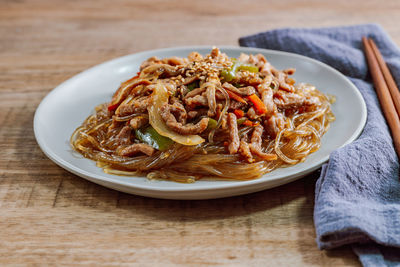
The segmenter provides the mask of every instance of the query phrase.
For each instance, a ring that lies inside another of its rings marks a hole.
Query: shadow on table
[[[278,208],[300,197],[304,197],[304,193],[302,189],[302,181],[298,181],[287,185],[255,193],[240,196],[216,199],[202,200],[165,200],[134,196],[123,193],[119,193],[118,202],[118,207],[122,209],[139,209],[148,216],[156,217],[158,220],[175,221],[183,220],[188,221],[223,219],[236,216],[242,216],[274,209]]]

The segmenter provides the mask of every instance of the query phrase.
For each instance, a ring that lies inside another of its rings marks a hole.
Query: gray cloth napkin
[[[368,117],[366,125],[360,137],[352,143],[333,152],[330,156],[329,162],[322,167],[321,175],[316,184],[316,190],[314,216],[317,238],[317,243],[320,249],[329,249],[350,243],[364,266],[400,266],[400,195],[399,166],[398,159],[394,150],[391,136],[377,99],[362,48],[361,36],[366,36],[374,39],[382,53],[398,85],[400,80],[400,51],[381,27],[374,24],[353,26],[312,29],[279,29],[241,38],[239,42],[241,46],[265,48],[296,53],[317,59],[333,67],[348,77],[356,86],[363,96],[368,108]]]

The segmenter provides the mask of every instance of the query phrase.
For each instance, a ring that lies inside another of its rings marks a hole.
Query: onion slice
[[[161,116],[160,111],[163,104],[168,103],[169,97],[168,91],[166,87],[160,82],[158,82],[155,87],[151,99],[151,104],[148,108],[149,117],[149,121],[152,127],[161,135],[167,137],[180,144],[185,145],[197,145],[206,141],[198,135],[182,135],[175,132],[168,128]]]

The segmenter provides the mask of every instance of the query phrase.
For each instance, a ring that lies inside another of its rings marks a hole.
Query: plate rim
[[[192,187],[186,188],[171,186],[167,188],[156,188],[152,187],[153,183],[142,185],[134,185],[128,181],[117,181],[110,178],[89,172],[67,162],[48,147],[46,143],[39,135],[38,122],[41,111],[52,96],[77,79],[106,65],[110,65],[119,61],[122,61],[130,57],[144,55],[150,53],[159,53],[191,49],[194,51],[200,49],[210,49],[214,46],[208,45],[194,45],[192,46],[180,46],[141,51],[115,58],[106,61],[88,68],[62,82],[49,92],[46,95],[41,101],[36,110],[34,115],[33,124],[35,138],[40,148],[48,158],[61,167],[76,175],[96,183],[101,182],[105,182],[132,189],[142,191],[148,191],[148,194],[140,193],[139,195],[153,196],[152,192],[172,194],[173,193],[191,192],[195,191],[201,194],[205,192],[224,189],[228,190],[254,186],[269,182],[287,179],[294,180],[314,171],[320,167],[329,160],[329,155],[322,157],[311,167],[305,169],[298,173],[284,175],[266,180],[261,180],[262,176],[256,179],[244,181],[235,181],[231,183],[210,185],[198,187]],[[360,135],[365,126],[367,118],[367,109],[365,101],[362,95],[356,86],[342,73],[327,64],[312,58],[302,55],[290,52],[260,48],[221,45],[219,50],[235,50],[240,52],[265,53],[295,57],[301,60],[309,61],[321,67],[326,68],[340,77],[352,88],[361,104],[361,120],[357,128],[352,134],[338,149],[356,140]],[[172,198],[172,196],[163,197],[158,194],[153,194],[160,198]],[[135,178],[147,179],[144,177],[139,177],[135,176]],[[91,161],[90,159],[82,158],[85,160]],[[169,181],[171,184],[176,182]],[[211,196],[207,198],[216,198]],[[190,199],[196,199],[195,197]],[[111,186],[103,185],[109,187]],[[274,186],[268,188],[276,187]],[[122,191],[121,189],[116,189]]]

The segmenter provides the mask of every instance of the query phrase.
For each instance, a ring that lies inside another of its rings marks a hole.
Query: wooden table
[[[263,1],[149,1],[53,1],[49,0],[23,1],[1,0],[0,5],[0,163],[0,265],[101,265],[130,266],[135,263],[139,266],[170,265],[265,266],[316,265],[359,265],[357,258],[348,246],[330,251],[319,251],[316,245],[313,218],[314,184],[319,172],[297,181],[274,189],[243,196],[203,201],[178,201],[154,199],[125,194],[93,184],[58,167],[43,154],[36,143],[32,130],[34,112],[43,97],[60,83],[87,68],[112,58],[144,50],[164,47],[199,44],[237,45],[238,37],[274,28],[292,26],[311,27],[363,23],[372,21],[381,23],[396,42],[400,44],[399,11],[398,1],[357,1],[277,1],[269,4]]]

